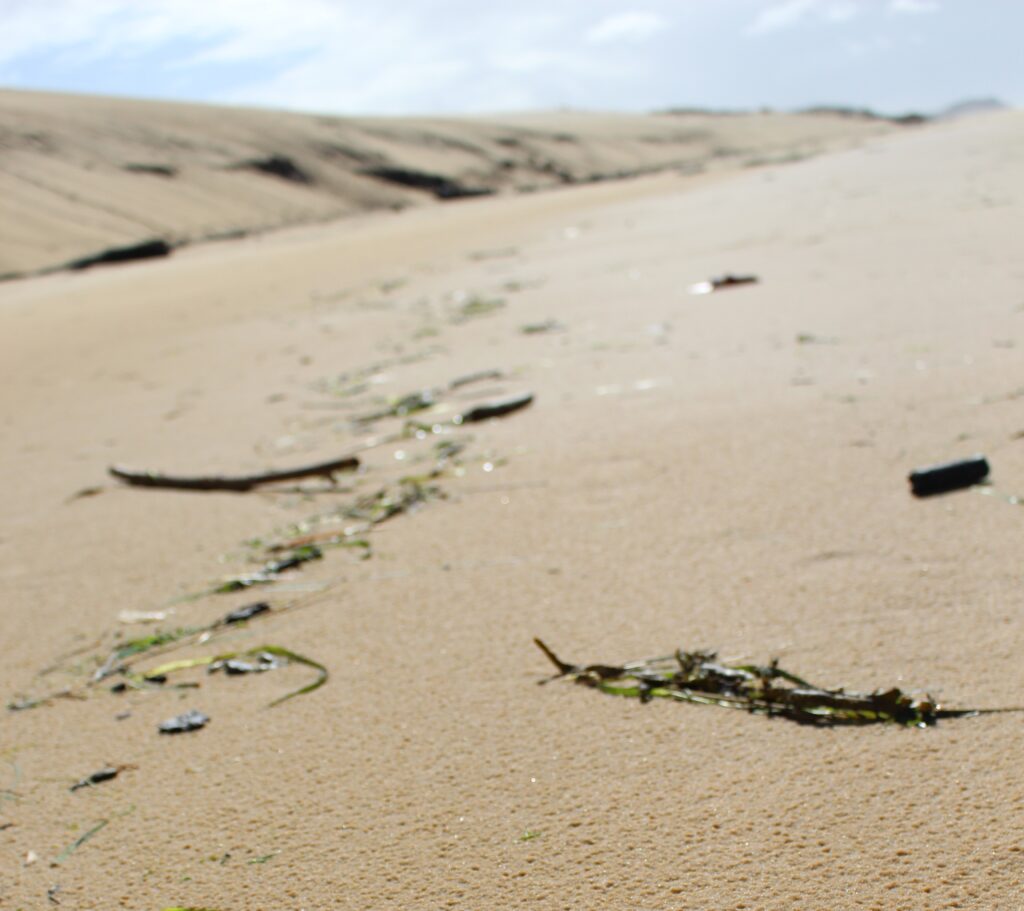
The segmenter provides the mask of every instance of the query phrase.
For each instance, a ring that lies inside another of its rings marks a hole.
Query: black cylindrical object
[[[989,464],[984,456],[976,455],[966,459],[942,463],[913,470],[909,476],[912,492],[915,496],[922,497],[964,488],[978,483],[986,478],[990,470]]]

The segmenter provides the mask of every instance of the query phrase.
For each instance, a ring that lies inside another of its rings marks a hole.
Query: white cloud
[[[773,32],[798,26],[807,21],[821,21],[833,23],[840,23],[852,19],[861,12],[863,3],[859,4],[850,0],[785,0],[767,7],[757,16],[747,29],[747,34],[760,34]]]
[[[670,24],[665,18],[655,13],[643,11],[631,11],[609,16],[603,19],[588,30],[585,35],[586,41],[592,44],[603,44],[622,41],[637,42],[644,41],[665,30]]]
[[[938,0],[890,0],[889,11],[893,13],[904,13],[915,14],[936,12],[939,8]]]
[[[522,0],[516,6],[479,4],[476,0],[394,0],[385,7],[349,0],[101,0],[0,0],[0,76],[16,74],[28,64],[36,71],[47,66],[66,74],[110,74],[153,57],[152,85],[160,85],[169,72],[182,85],[192,73],[204,73],[192,96],[201,100],[332,111],[390,113],[490,110],[558,105],[629,104],[630,86],[643,84],[652,66],[642,43],[669,26],[684,0]],[[614,56],[595,50],[614,46]]]
[[[814,6],[815,0],[787,0],[787,2],[779,3],[764,9],[751,24],[748,31],[752,33],[760,33],[774,31],[796,25],[806,17]]]

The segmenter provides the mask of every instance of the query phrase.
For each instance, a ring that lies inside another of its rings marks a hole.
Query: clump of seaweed
[[[1019,708],[975,709],[944,709],[930,696],[914,697],[894,687],[869,693],[860,693],[817,686],[780,667],[776,658],[764,666],[748,664],[731,665],[718,662],[714,651],[676,651],[673,655],[636,661],[621,665],[577,665],[564,662],[540,639],[533,640],[557,669],[557,673],[543,682],[563,678],[608,694],[636,698],[643,702],[658,698],[745,710],[749,713],[781,718],[816,726],[862,725],[884,723],[913,727],[928,727],[943,719],[1024,710]]]

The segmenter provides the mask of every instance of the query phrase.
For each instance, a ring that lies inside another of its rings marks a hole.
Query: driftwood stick
[[[518,395],[477,405],[462,413],[457,423],[472,423],[506,415],[532,404],[534,397],[532,393],[527,392]]]
[[[357,469],[359,462],[358,457],[346,456],[342,458],[284,470],[241,476],[176,476],[147,471],[139,471],[113,465],[109,469],[110,475],[130,485],[136,486],[192,490],[245,492],[261,485],[305,477],[316,476],[331,478],[335,472]]]

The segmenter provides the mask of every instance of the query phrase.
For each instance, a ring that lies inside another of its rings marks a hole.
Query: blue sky
[[[648,110],[677,106],[794,108],[821,103],[863,105],[886,111],[933,110],[966,97],[996,95],[1011,104],[1024,107],[1024,68],[1020,43],[1024,30],[1024,3],[1012,0],[530,0],[498,5],[473,0],[203,0],[0,0],[0,82],[1,86],[255,105],[337,113],[455,113],[557,108]]]

